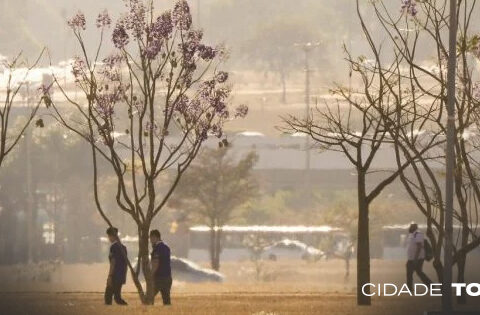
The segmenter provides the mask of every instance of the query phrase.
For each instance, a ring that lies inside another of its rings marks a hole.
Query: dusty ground
[[[173,290],[173,307],[165,307],[161,306],[147,307],[140,305],[130,279],[128,278],[124,296],[130,305],[126,307],[113,306],[109,307],[102,305],[103,293],[107,264],[75,265],[61,265],[48,277],[38,276],[34,279],[20,267],[0,267],[0,315],[21,314],[29,315],[86,314],[243,314],[268,315],[295,314],[337,314],[408,315],[423,314],[423,310],[434,310],[440,307],[438,298],[404,297],[390,297],[374,298],[372,307],[357,307],[354,293],[355,287],[355,262],[352,263],[352,272],[349,279],[345,279],[344,261],[333,260],[314,263],[299,261],[266,262],[259,280],[257,280],[253,263],[248,261],[224,263],[220,269],[226,276],[225,283],[202,283],[198,284],[175,282]],[[372,260],[372,283],[404,283],[404,263],[400,261],[390,261]],[[480,298],[470,298],[468,309],[480,312]],[[470,272],[467,278],[470,282],[480,282],[476,272]],[[434,279],[434,273],[428,264],[425,271]],[[479,269],[472,266],[473,271]]]
[[[373,315],[408,315],[423,314],[423,310],[430,309],[439,309],[438,300],[415,298],[386,298],[374,299],[372,307],[356,307],[355,302],[355,296],[346,294],[292,293],[236,293],[185,294],[179,293],[173,296],[173,306],[165,307],[161,305],[149,306],[143,306],[138,303],[137,298],[134,294],[128,294],[124,297],[131,304],[127,306],[103,306],[101,293],[56,293],[30,294],[26,293],[8,294],[0,294],[0,313],[6,315],[14,314],[37,315],[54,315],[67,314],[71,315],[84,314],[89,315],[106,314],[228,314],[280,315],[285,314],[323,314],[334,315],[338,314]],[[476,306],[470,306],[469,310],[480,310],[480,304]]]
[[[355,260],[351,264],[351,273],[349,277],[345,278],[345,261],[335,259],[326,261],[322,260],[314,263],[306,262],[302,260],[290,260],[273,262],[265,261],[262,265],[258,281],[254,263],[250,261],[222,262],[220,271],[225,275],[225,283],[196,284],[179,282],[174,282],[174,291],[182,293],[221,292],[228,293],[242,291],[293,293],[301,292],[354,293],[356,281]],[[42,292],[96,292],[103,291],[108,267],[106,263],[94,264],[62,264],[55,267],[46,266],[34,268],[20,265],[7,267],[0,265],[0,291],[27,292],[31,291]],[[403,284],[405,280],[405,262],[373,259],[371,263],[372,283],[392,283]],[[468,269],[467,280],[480,283],[480,274],[478,267],[480,260],[471,260]],[[432,267],[428,262],[423,269],[433,280],[436,276]],[[125,291],[135,291],[132,281],[128,278]],[[200,263],[204,267],[208,267],[208,263]]]

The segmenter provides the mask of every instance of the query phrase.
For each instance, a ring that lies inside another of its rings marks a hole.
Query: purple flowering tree
[[[92,51],[85,45],[84,34],[87,25],[84,14],[78,13],[68,22],[79,45],[81,54],[73,60],[72,70],[77,85],[85,97],[78,102],[71,98],[65,88],[56,82],[68,102],[68,107],[54,102],[46,96],[58,122],[90,144],[93,163],[94,193],[97,209],[107,224],[113,225],[99,197],[100,162],[107,162],[109,175],[113,175],[117,183],[115,196],[119,211],[127,213],[138,228],[138,263],[136,267],[129,266],[142,303],[147,304],[152,303],[153,286],[149,261],[148,236],[152,222],[165,206],[178,184],[180,179],[197,155],[202,145],[209,136],[224,138],[223,127],[228,120],[246,115],[248,108],[242,105],[231,111],[227,105],[231,90],[228,84],[228,73],[218,70],[224,55],[222,48],[209,46],[202,42],[202,31],[192,29],[192,19],[187,1],[181,0],[175,3],[173,10],[156,15],[151,1],[147,5],[140,0],[127,0],[126,4],[127,12],[114,22],[105,10],[99,15],[96,22],[101,41]],[[112,54],[104,55],[105,39],[110,35],[115,50]],[[138,279],[141,272],[145,275],[146,283],[145,289]]]

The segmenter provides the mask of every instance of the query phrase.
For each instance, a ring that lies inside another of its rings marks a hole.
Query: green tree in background
[[[208,149],[203,152],[198,159],[185,174],[181,181],[178,192],[190,213],[209,226],[211,230],[210,239],[210,253],[211,267],[217,271],[220,267],[221,239],[221,227],[229,222],[233,217],[235,210],[257,194],[257,183],[252,174],[252,170],[258,158],[254,152],[250,153],[238,161],[230,154],[228,147],[223,146],[217,149]]]
[[[278,74],[282,88],[282,95],[281,99],[282,103],[286,103],[287,87],[287,79],[290,73],[303,67],[303,54],[301,50],[294,45],[296,44],[311,41],[317,41],[318,39],[310,28],[299,20],[274,20],[264,24],[260,25],[254,33],[255,34],[244,46],[244,56],[251,62],[256,63],[258,67],[266,72],[271,72]]]

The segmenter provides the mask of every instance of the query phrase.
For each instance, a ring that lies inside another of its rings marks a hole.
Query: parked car
[[[279,259],[300,259],[312,261],[316,261],[325,256],[324,252],[320,250],[299,241],[294,240],[284,239],[273,244],[265,248],[263,253],[263,257],[275,261]]]
[[[171,256],[171,263],[172,275],[173,279],[177,281],[194,282],[223,282],[224,278],[224,275],[212,269],[204,268],[200,267],[195,263],[187,259]],[[144,279],[142,273],[139,278]],[[136,258],[134,266],[136,267],[137,261]]]
[[[189,260],[172,256],[171,261],[171,265],[173,276],[176,280],[188,282],[223,282],[224,278],[224,275],[212,269],[204,268],[201,267]]]

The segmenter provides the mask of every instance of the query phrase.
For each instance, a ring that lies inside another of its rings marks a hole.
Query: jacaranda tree
[[[57,79],[56,84],[67,101],[67,105],[58,103],[46,96],[46,102],[59,123],[82,138],[90,144],[93,163],[94,195],[97,208],[107,224],[112,225],[111,214],[115,210],[106,211],[99,196],[98,177],[105,175],[114,176],[117,184],[115,196],[119,211],[125,211],[138,227],[138,267],[129,266],[142,303],[152,304],[153,285],[149,261],[148,236],[152,222],[166,204],[181,178],[209,136],[223,138],[223,127],[225,122],[236,117],[244,117],[247,113],[247,107],[242,106],[230,111],[227,105],[231,89],[227,84],[228,73],[218,70],[225,54],[222,48],[209,46],[202,42],[202,31],[192,28],[192,19],[187,1],[181,0],[175,3],[173,10],[157,15],[152,1],[126,0],[127,12],[114,22],[105,10],[96,20],[100,41],[92,50],[85,42],[86,18],[80,11],[68,22],[79,45],[81,54],[73,60],[72,69],[76,84],[83,94],[82,101],[75,101]],[[116,48],[112,54],[104,55],[104,49],[112,44]],[[138,279],[140,272],[145,275],[146,285],[145,289]],[[110,45],[105,45],[110,26],[112,28]],[[109,167],[105,170],[98,164],[105,161]]]

